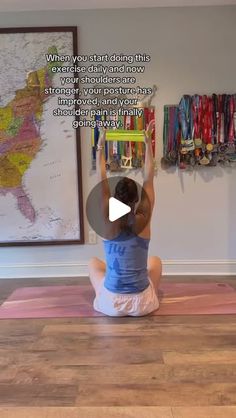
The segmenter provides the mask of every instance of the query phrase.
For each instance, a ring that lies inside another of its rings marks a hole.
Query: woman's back
[[[147,265],[149,242],[150,240],[131,233],[122,232],[116,239],[108,240],[104,240],[104,246],[107,266],[104,286],[109,290],[116,293],[134,293],[141,292],[146,289],[149,285],[147,270]]]
[[[151,136],[154,125],[154,120],[149,123],[144,135],[145,147],[144,180],[140,193],[134,180],[124,177],[116,182],[115,189],[109,185],[106,173],[105,157],[103,152],[106,136],[104,129],[99,139],[97,149],[97,176],[100,183],[100,199],[98,207],[101,218],[101,223],[107,239],[104,243],[106,263],[96,258],[92,259],[89,266],[90,278],[95,290],[96,294],[93,304],[95,310],[110,316],[137,316],[146,315],[159,308],[159,302],[156,292],[161,273],[161,261],[155,257],[148,259],[148,250],[151,233],[151,217],[155,199],[153,183],[154,173],[153,157]],[[113,221],[109,218],[109,206],[111,196],[130,207],[129,213]]]

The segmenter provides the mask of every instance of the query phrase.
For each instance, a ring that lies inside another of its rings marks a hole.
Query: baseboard
[[[42,278],[46,277],[50,278],[59,277],[80,277],[88,275],[88,263],[86,262],[84,263],[52,263],[44,264],[40,263],[28,264],[24,264],[0,265],[0,279],[4,279],[29,278]]]
[[[163,261],[163,269],[164,275],[213,275],[220,276],[224,275],[231,276],[236,275],[236,260],[230,260],[224,259],[226,260],[167,260]]]
[[[0,265],[0,279],[30,278],[55,277],[80,277],[88,275],[88,262],[86,261],[82,263],[53,263],[43,264],[39,263],[29,264],[22,264]],[[163,275],[171,275],[225,275],[230,276],[236,275],[236,260],[163,260]]]

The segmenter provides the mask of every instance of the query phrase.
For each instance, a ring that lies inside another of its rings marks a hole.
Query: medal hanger
[[[112,116],[110,115],[100,116],[99,114],[94,117],[95,122],[100,120],[113,121],[113,129],[108,128],[106,132],[105,155],[107,170],[114,172],[124,170],[140,169],[143,167],[145,159],[145,147],[143,130],[146,129],[150,121],[155,118],[155,107],[150,104],[157,92],[157,88],[154,84],[152,91],[152,95],[147,96],[139,95],[137,97],[138,103],[136,107],[128,108],[125,115],[116,114]],[[96,170],[96,147],[99,136],[99,129],[97,125],[92,131],[92,169]],[[153,155],[155,155],[155,128],[152,134],[152,143]]]
[[[182,169],[192,169],[196,166],[215,166],[219,163],[225,165],[236,162],[236,94],[226,94],[218,95],[214,94],[210,96],[193,94],[193,96],[187,95],[182,96],[179,105],[164,105],[163,147],[163,157],[161,161],[163,169],[173,166],[177,166]]]

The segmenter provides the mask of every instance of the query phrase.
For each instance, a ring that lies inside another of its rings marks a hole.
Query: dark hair
[[[131,204],[136,203],[139,199],[138,193],[138,189],[136,184],[135,181],[130,178],[126,177],[125,177],[118,181],[118,182],[115,188],[115,195],[114,197],[121,201],[123,203],[128,205]]]
[[[138,189],[137,185],[134,180],[131,179],[127,177],[124,177],[116,184],[114,197],[121,201],[121,202],[130,206],[134,204],[139,201]],[[134,226],[132,220],[129,220],[128,216],[130,216],[128,214],[120,218],[120,230],[129,234],[132,233],[133,228]]]

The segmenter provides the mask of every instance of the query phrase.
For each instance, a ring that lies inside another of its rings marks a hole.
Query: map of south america
[[[25,87],[15,91],[15,97],[5,106],[0,108],[0,195],[5,195],[10,192],[16,199],[18,209],[24,217],[28,219],[33,224],[36,219],[36,211],[23,185],[23,178],[30,165],[42,147],[42,139],[40,133],[40,126],[42,118],[44,104],[48,100],[49,95],[45,96],[44,92],[45,88],[52,86],[53,73],[51,71],[51,63],[35,71],[29,72],[27,75]],[[47,52],[57,54],[57,47],[49,47]]]

